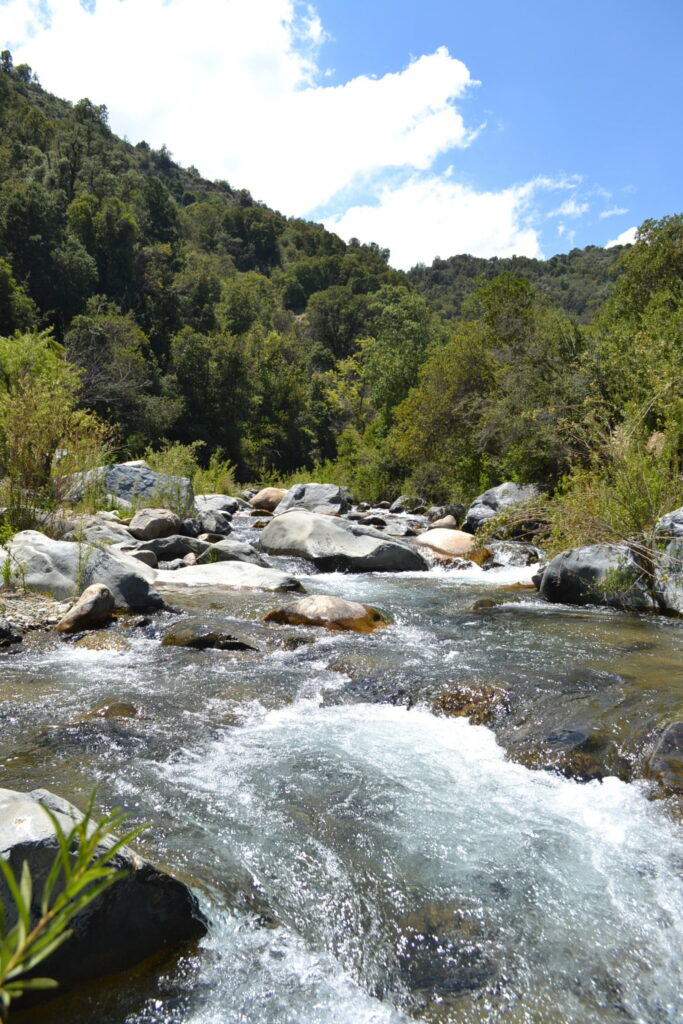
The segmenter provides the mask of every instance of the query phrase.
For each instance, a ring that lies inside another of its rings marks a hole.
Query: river
[[[26,790],[44,786],[82,806],[95,782],[101,808],[122,807],[134,823],[151,822],[135,848],[192,884],[211,923],[208,937],[178,958],[75,992],[16,1020],[86,1024],[398,1024],[415,1020],[461,1024],[678,1024],[683,1018],[683,835],[675,801],[659,799],[641,775],[650,741],[663,724],[683,716],[683,624],[661,618],[547,605],[532,591],[515,587],[520,570],[458,571],[354,576],[315,574],[294,560],[269,560],[299,575],[308,592],[333,594],[376,605],[392,617],[392,625],[369,636],[263,625],[259,619],[288,595],[192,588],[165,595],[180,612],[230,626],[252,638],[259,652],[194,651],[160,646],[160,636],[176,619],[166,613],[145,626],[116,625],[114,648],[89,650],[53,637],[28,638],[18,651],[0,656],[0,762],[4,787]],[[432,712],[435,697],[462,688],[495,696],[489,727]]]

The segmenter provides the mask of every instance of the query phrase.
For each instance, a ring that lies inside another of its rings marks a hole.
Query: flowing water
[[[117,649],[89,650],[53,638],[25,641],[23,649],[0,658],[0,762],[3,786],[25,790],[43,785],[82,805],[96,780],[101,807],[119,806],[152,827],[135,844],[145,854],[192,884],[212,925],[197,949],[109,984],[91,985],[33,1013],[30,1020],[143,1024],[397,1024],[409,1021],[530,1024],[677,1024],[683,1017],[683,833],[667,800],[656,800],[640,776],[652,738],[665,723],[683,717],[683,624],[664,619],[547,605],[526,589],[514,589],[519,570],[353,576],[311,575],[301,564],[272,560],[299,572],[308,592],[336,594],[375,605],[392,615],[392,625],[369,636],[262,625],[263,613],[283,603],[283,595],[194,589],[166,595],[182,613],[234,627],[251,637],[259,652],[194,651],[160,646],[159,636],[175,620],[169,615],[142,629],[116,627]],[[432,713],[435,696],[459,688],[505,695],[486,726]]]

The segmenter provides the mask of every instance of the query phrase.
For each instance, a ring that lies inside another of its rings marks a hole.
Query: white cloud
[[[619,207],[616,207],[599,212],[599,219],[605,219],[614,216],[621,216],[626,214],[630,211],[626,208]]]
[[[548,217],[555,217],[557,216],[577,218],[583,216],[589,209],[589,203],[577,201],[573,196],[566,200],[559,206],[547,214]]]
[[[635,242],[638,228],[635,226],[625,230],[614,239],[605,243],[605,248],[610,248],[619,245],[633,244]]]
[[[327,219],[326,226],[346,239],[356,237],[365,242],[375,240],[391,249],[391,265],[405,270],[419,262],[430,263],[438,253],[447,256],[462,253],[489,257],[519,255],[542,257],[538,234],[528,219],[533,198],[540,189],[558,187],[558,183],[540,179],[497,192],[479,191],[434,175],[413,177],[396,187],[385,186],[381,189],[378,204],[353,206],[344,213]]]
[[[403,70],[377,78],[359,76],[339,86],[319,85],[318,47],[326,35],[314,7],[287,0],[99,0],[88,13],[77,0],[3,0],[1,25],[16,62],[31,63],[45,87],[74,101],[86,95],[95,102],[108,104],[112,129],[136,142],[143,138],[157,148],[164,142],[181,163],[196,165],[205,176],[224,178],[289,214],[304,214],[327,202],[337,192],[393,166],[427,170],[438,155],[454,147],[469,145],[472,137],[454,103],[473,83],[467,68],[443,47],[410,63]]]

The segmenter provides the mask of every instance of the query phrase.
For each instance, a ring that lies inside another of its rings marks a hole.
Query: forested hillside
[[[418,265],[408,272],[408,277],[418,291],[428,299],[433,307],[446,317],[455,318],[461,316],[466,299],[484,282],[505,273],[527,280],[553,305],[587,324],[599,307],[609,298],[619,271],[617,263],[625,247],[617,246],[606,249],[588,245],[585,249],[574,249],[566,254],[558,254],[545,261],[521,256],[485,259],[463,254],[444,259],[435,259],[431,266]]]
[[[404,274],[390,269],[387,252],[376,245],[347,244],[321,226],[283,216],[225,182],[208,182],[193,168],[181,169],[166,150],[122,141],[109,130],[106,110],[85,99],[73,105],[45,93],[27,66],[14,67],[7,51],[0,58],[0,330],[1,402],[4,471],[18,463],[18,408],[28,420],[58,394],[71,419],[46,415],[54,434],[35,473],[50,473],[50,447],[77,447],[64,436],[75,428],[108,439],[118,455],[133,457],[170,443],[188,445],[204,465],[212,456],[234,463],[239,481],[290,477],[298,471],[346,484],[363,498],[377,499],[407,488],[430,499],[464,499],[506,478],[571,488],[610,488],[613,460],[641,459],[634,471],[676,480],[681,434],[683,222],[679,215],[643,225],[636,245],[619,250],[590,247],[543,262],[521,258],[487,261],[459,255]]]

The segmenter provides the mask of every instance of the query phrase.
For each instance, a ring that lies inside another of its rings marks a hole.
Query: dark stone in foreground
[[[206,933],[206,922],[191,891],[180,882],[125,848],[113,860],[114,865],[129,869],[130,873],[101,894],[75,917],[71,926],[73,934],[57,951],[39,965],[36,974],[58,980],[61,989],[39,995],[42,1000],[84,981],[126,970],[154,955],[200,938]],[[28,794],[0,788],[0,854],[7,860],[18,878],[24,860],[28,860],[35,893],[40,893],[55,856],[56,840],[53,826],[40,805],[50,808],[67,832],[82,815],[73,805],[45,790],[37,790]],[[12,926],[14,908],[4,881],[0,879],[0,895],[8,916],[7,926]],[[26,1005],[24,996],[20,1005]]]

